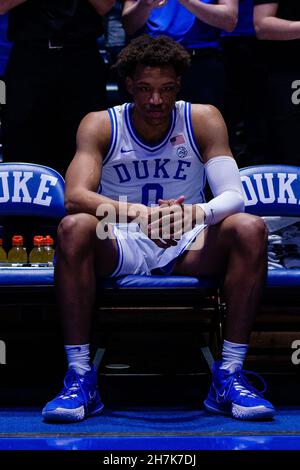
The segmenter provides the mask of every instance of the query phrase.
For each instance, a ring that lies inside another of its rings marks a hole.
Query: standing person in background
[[[266,163],[299,164],[300,144],[299,140],[300,124],[300,60],[300,0],[254,0],[254,23],[258,39],[263,41],[261,42],[268,68],[266,87],[265,113],[267,124],[267,148]]]
[[[9,11],[8,37],[13,43],[6,74],[7,90],[7,106],[4,122],[4,161],[25,161],[47,165],[55,168],[64,175],[65,171],[73,157],[76,146],[76,131],[81,120],[88,112],[106,107],[106,84],[104,64],[99,54],[96,39],[102,32],[102,18],[113,5],[115,0],[0,0],[0,15]]]
[[[7,33],[8,15],[6,14],[1,17],[0,22],[0,79],[3,79],[4,77],[6,66],[11,46],[10,42],[7,39]]]
[[[0,156],[2,157],[2,119],[6,99],[5,84],[4,76],[7,62],[11,46],[7,39],[7,15],[4,15],[0,20]]]
[[[123,48],[126,44],[126,36],[125,31],[122,24],[122,18],[123,0],[116,0],[115,4],[111,10],[105,16],[104,22],[105,28],[105,46],[109,54],[111,59],[111,63],[115,62],[118,54]]]
[[[125,101],[130,101],[131,97],[127,91],[125,85],[118,75],[117,71],[113,66],[119,53],[126,45],[126,34],[122,22],[123,0],[117,0],[114,6],[105,17],[104,24],[104,46],[107,52],[109,64],[108,80],[113,85],[117,85],[117,94],[115,94],[115,100],[110,99],[109,106],[122,103]]]
[[[220,111],[224,111],[225,77],[225,71],[220,50],[220,30],[232,31],[236,25],[238,10],[238,0],[124,0],[123,21],[125,30],[130,37],[144,32],[153,36],[166,35],[183,45],[189,51],[191,58],[191,66],[182,79],[180,98],[192,102],[215,105]]]
[[[226,69],[227,85],[225,96],[225,119],[228,127],[231,149],[240,166],[259,164],[263,163],[265,156],[265,121],[261,112],[261,104],[264,100],[264,88],[266,69],[255,33],[253,21],[253,0],[240,0],[237,27],[231,33],[222,32],[223,55]]]

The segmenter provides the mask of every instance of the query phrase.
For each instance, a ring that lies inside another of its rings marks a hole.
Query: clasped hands
[[[142,231],[158,246],[162,248],[166,248],[177,245],[178,242],[184,233],[192,230],[196,223],[203,223],[204,219],[204,213],[200,207],[194,204],[184,204],[185,196],[180,196],[179,198],[166,200],[162,199],[158,200],[158,206],[152,207],[147,207],[145,211],[141,211],[139,215],[139,224]]]

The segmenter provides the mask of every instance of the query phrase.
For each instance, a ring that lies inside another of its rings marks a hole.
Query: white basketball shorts
[[[113,228],[117,242],[119,255],[117,267],[110,277],[117,277],[132,274],[146,275],[157,274],[167,275],[171,273],[178,257],[186,250],[190,248],[193,242],[207,225],[197,225],[190,231],[184,234],[178,242],[176,246],[172,246],[165,249],[159,247],[141,231],[138,224],[130,224],[116,224]]]

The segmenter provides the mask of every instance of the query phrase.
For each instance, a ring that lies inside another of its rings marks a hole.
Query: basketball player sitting
[[[180,85],[180,77],[189,64],[189,54],[183,47],[167,37],[139,36],[120,52],[116,65],[134,101],[105,111],[88,114],[81,123],[77,135],[77,152],[69,167],[66,177],[65,205],[68,213],[59,226],[55,277],[64,334],[65,349],[69,366],[61,393],[44,406],[42,414],[46,421],[79,421],[101,412],[103,407],[97,386],[96,370],[90,363],[89,341],[92,311],[95,299],[96,279],[134,274],[148,275],[223,276],[227,308],[224,342],[220,361],[215,361],[211,386],[204,404],[205,409],[213,413],[224,414],[243,420],[272,418],[275,412],[273,406],[248,382],[243,368],[252,326],[264,283],[267,268],[266,253],[267,232],[263,221],[258,217],[245,214],[239,170],[229,148],[226,127],[218,110],[212,106],[175,101]],[[205,203],[204,188],[207,179],[214,197]]]

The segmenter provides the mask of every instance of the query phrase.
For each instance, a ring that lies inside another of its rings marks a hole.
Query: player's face
[[[139,65],[136,70],[132,78],[127,77],[127,85],[128,91],[132,94],[136,110],[141,118],[146,122],[154,125],[158,125],[168,121],[176,100],[177,93],[179,89],[180,80],[176,75],[174,68],[172,66],[156,67],[145,66]]]

